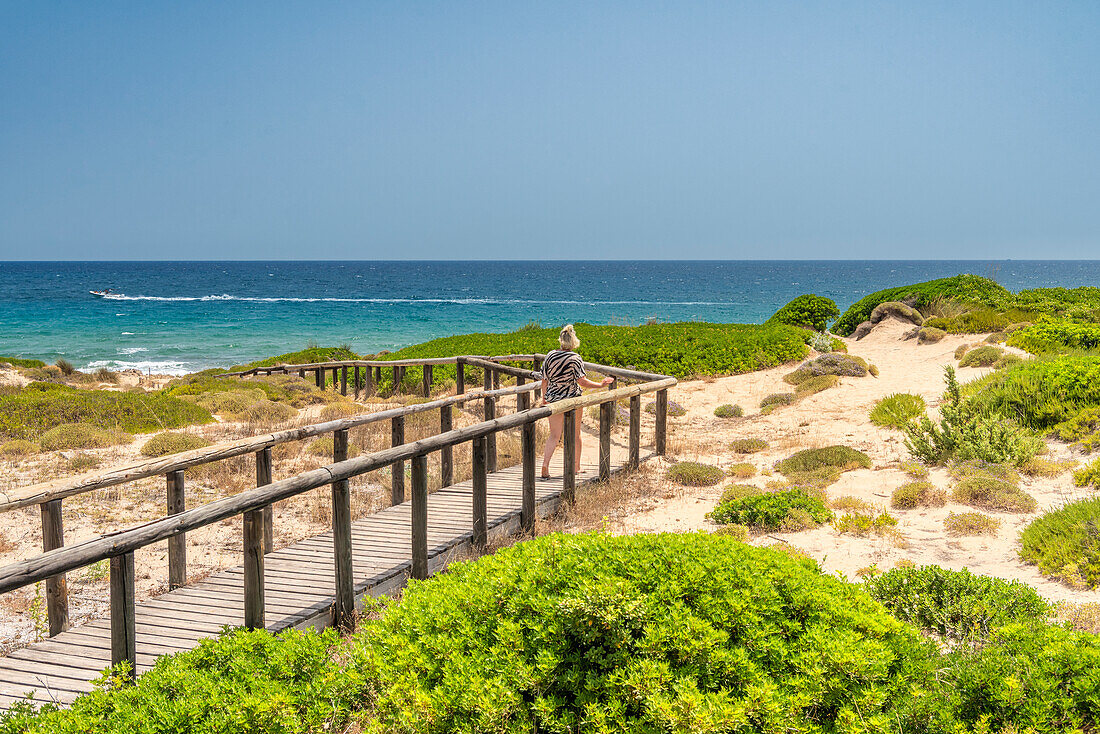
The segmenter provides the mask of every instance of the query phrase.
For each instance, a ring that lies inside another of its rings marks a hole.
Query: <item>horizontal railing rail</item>
[[[496,471],[496,433],[518,427],[522,429],[522,483],[521,528],[532,527],[535,509],[535,422],[564,412],[564,496],[571,500],[575,487],[574,446],[580,423],[578,409],[599,404],[599,477],[610,477],[610,437],[616,401],[630,400],[628,465],[637,466],[640,458],[641,394],[656,393],[654,444],[657,455],[666,453],[667,390],[677,382],[675,378],[589,363],[585,366],[616,378],[610,390],[533,408],[531,395],[539,392],[538,372],[500,363],[532,361],[537,369],[545,355],[534,354],[490,357],[464,356],[427,360],[403,360],[394,370],[417,363],[423,366],[426,393],[431,385],[431,365],[454,363],[457,368],[457,394],[422,403],[240,439],[173,455],[32,485],[0,495],[0,513],[39,504],[42,518],[44,553],[0,569],[0,593],[45,581],[50,636],[68,629],[67,572],[104,560],[110,560],[112,661],[134,660],[134,550],[167,540],[169,589],[186,584],[186,532],[239,515],[244,516],[245,622],[248,627],[263,626],[263,555],[273,550],[273,503],[331,484],[337,597],[332,621],[344,625],[354,614],[353,583],[351,579],[350,478],[392,466],[391,503],[405,502],[405,461],[412,463],[412,576],[422,578],[427,574],[426,525],[427,455],[439,452],[441,487],[453,484],[453,447],[471,441],[473,472],[473,545],[484,548],[487,536],[486,474]],[[166,478],[167,517],[64,548],[62,501],[75,495],[160,475]],[[184,471],[198,466],[252,453],[256,459],[256,488],[187,510],[184,495]],[[272,481],[272,447],[329,433],[333,434],[333,464],[284,479]],[[348,460],[348,431],[353,428],[388,420],[391,425],[391,448]],[[433,410],[440,411],[439,434],[410,443],[405,442],[405,417]],[[452,406],[476,400],[484,401],[483,421],[454,429]],[[324,370],[344,370],[355,361],[286,366],[295,371],[316,370],[318,385]],[[465,367],[482,368],[485,388],[474,393],[465,391]],[[517,413],[497,417],[497,399],[515,394]],[[500,388],[501,373],[515,378],[516,385]],[[639,382],[619,388],[618,378]]]

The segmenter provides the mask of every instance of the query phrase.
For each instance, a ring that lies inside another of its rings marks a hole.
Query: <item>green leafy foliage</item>
[[[834,528],[840,534],[853,534],[859,536],[863,536],[871,534],[880,535],[887,534],[897,526],[897,519],[884,511],[876,513],[872,511],[857,510],[845,514],[834,520]]]
[[[983,407],[971,400],[964,402],[954,368],[946,365],[945,372],[946,391],[940,408],[941,418],[938,424],[932,422],[926,415],[922,415],[919,422],[905,426],[907,448],[915,459],[931,464],[942,464],[953,458],[963,461],[977,460],[989,463],[1010,462],[1017,465],[1025,463],[1042,449],[1042,442],[1028,430],[990,407]]]
[[[1005,354],[1004,350],[998,347],[990,345],[983,345],[967,351],[959,361],[959,367],[989,367],[993,365]]]
[[[578,323],[575,328],[582,345],[577,350],[587,361],[642,370],[684,378],[693,376],[735,374],[771,367],[805,357],[808,352],[800,329],[781,324],[747,325],[685,322],[636,326],[600,326]],[[467,354],[498,355],[544,352],[557,347],[558,329],[529,329],[503,334],[469,334],[442,338],[405,348],[378,358],[393,359],[449,356]],[[436,373],[454,378],[453,367],[437,368]]]
[[[725,474],[720,468],[695,462],[684,461],[676,463],[667,470],[667,478],[677,484],[685,486],[712,486],[719,483],[725,478]]]
[[[262,359],[247,364],[234,367],[230,371],[241,371],[256,368],[272,367],[284,364],[293,365],[340,361],[358,360],[364,358],[345,346],[339,347],[311,347],[298,351]]]
[[[1100,488],[1100,457],[1073,473],[1073,479],[1075,486],[1082,487],[1090,487]]]
[[[210,446],[211,442],[200,436],[194,434],[174,432],[163,432],[152,437],[141,447],[141,454],[150,457],[158,457]]]
[[[204,640],[193,651],[159,658],[153,669],[140,675],[132,686],[112,676],[104,677],[96,691],[78,698],[69,710],[47,704],[41,713],[33,713],[28,706],[19,706],[0,720],[0,734],[152,734],[253,732],[265,734],[304,734],[308,732],[343,731],[351,721],[352,708],[366,687],[357,669],[340,666],[333,653],[340,647],[339,637],[332,629],[323,633],[289,631],[276,636],[263,631],[239,631],[218,639]]]
[[[835,302],[828,298],[810,294],[804,294],[797,297],[783,306],[766,323],[776,323],[808,328],[818,332],[825,332],[828,323],[841,314]]]
[[[28,359],[6,356],[0,356],[0,364],[9,364],[15,367],[27,368],[29,369],[42,368],[46,365],[44,361],[35,359]]]
[[[920,396],[907,393],[895,393],[877,401],[869,416],[872,423],[879,426],[904,430],[917,417],[924,414],[926,405],[924,399]]]
[[[959,465],[954,468],[958,480],[952,491],[951,497],[954,501],[987,510],[1007,512],[1027,513],[1036,511],[1037,504],[1034,498],[1019,487],[1019,475],[1008,467],[1001,465],[988,465],[976,462],[971,464]]]
[[[799,488],[769,493],[763,493],[721,500],[707,516],[719,524],[735,523],[765,530],[778,530],[792,519],[801,520],[808,517],[814,525],[829,520],[833,515],[820,498],[811,496]]]
[[[62,424],[81,423],[133,433],[144,433],[210,422],[213,418],[205,409],[162,392],[126,392],[77,389],[53,384],[49,390],[27,389],[12,393],[0,393],[0,437],[33,439],[45,432]]]
[[[964,391],[970,410],[1014,419],[1022,425],[1038,430],[1048,430],[1073,419],[1084,410],[1100,407],[1100,355],[1068,354],[1027,360],[967,384]]]
[[[870,468],[872,463],[870,458],[864,453],[846,446],[836,445],[826,447],[799,451],[790,457],[777,463],[776,467],[779,472],[786,475],[802,472],[812,471],[824,468],[833,468],[844,471],[860,468]]]
[[[1052,605],[1025,583],[972,574],[968,570],[954,571],[935,566],[925,566],[918,568],[897,568],[867,580],[864,586],[870,595],[882,603],[896,617],[946,639],[965,641],[979,641],[987,639],[996,628],[1015,622],[1028,622],[1045,619],[1053,612]]]
[[[1100,497],[1075,502],[1044,514],[1029,524],[1022,533],[1020,554],[1023,559],[1037,565],[1044,574],[1060,578],[1072,585],[1092,587],[1100,586]]]
[[[1023,349],[1033,354],[1038,354],[1100,348],[1100,323],[1079,323],[1067,321],[1044,320],[1013,332],[1007,338],[1007,344]]]
[[[947,278],[881,290],[864,297],[849,308],[833,326],[833,331],[843,336],[850,336],[859,324],[870,319],[870,315],[876,306],[889,301],[910,303],[917,308],[930,306],[938,301],[945,300],[962,303],[995,306],[1008,306],[1014,298],[1010,292],[990,279],[965,274]]]

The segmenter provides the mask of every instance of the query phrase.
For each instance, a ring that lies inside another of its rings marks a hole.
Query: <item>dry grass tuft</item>
[[[963,513],[950,513],[944,521],[944,528],[948,534],[957,537],[964,536],[995,535],[1001,525],[1000,520],[978,512],[965,512]]]

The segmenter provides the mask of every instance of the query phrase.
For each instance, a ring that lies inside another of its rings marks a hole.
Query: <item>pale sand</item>
[[[920,394],[930,406],[937,402],[944,389],[944,365],[958,365],[953,353],[961,343],[980,344],[983,336],[948,336],[936,344],[923,345],[901,338],[912,326],[890,319],[862,340],[845,340],[850,352],[879,367],[879,377],[842,377],[840,385],[763,416],[757,406],[765,395],[793,390],[782,379],[795,365],[713,380],[684,382],[671,391],[671,399],[687,408],[687,416],[674,419],[671,459],[704,461],[724,467],[747,461],[768,474],[776,462],[802,449],[843,443],[871,456],[874,468],[847,472],[826,491],[830,499],[850,495],[888,510],[892,490],[911,480],[896,465],[910,459],[901,432],[871,425],[868,415],[877,400],[895,392]],[[1100,592],[1076,590],[1042,576],[1034,566],[1023,563],[1018,556],[1018,533],[1039,513],[1096,493],[1074,487],[1069,471],[1053,479],[1024,479],[1024,489],[1037,499],[1040,511],[1034,514],[989,513],[1004,523],[995,537],[951,538],[943,530],[943,520],[949,512],[975,511],[969,507],[952,503],[937,509],[889,510],[897,519],[902,541],[837,533],[830,525],[795,533],[772,533],[751,539],[756,546],[785,542],[802,549],[821,563],[823,569],[855,579],[857,570],[873,564],[886,571],[905,558],[918,565],[931,564],[1026,582],[1054,601],[1100,602]],[[620,533],[713,530],[718,527],[705,517],[729,483],[748,483],[763,487],[771,477],[763,474],[747,480],[731,480],[712,488],[687,488],[678,496],[649,503],[651,507],[611,522],[610,531]],[[747,456],[730,453],[727,443],[734,438],[761,438],[769,442],[768,450]],[[714,407],[728,403],[744,406],[746,418],[722,419],[713,416]],[[944,469],[934,469],[929,481],[948,490],[952,482]],[[1051,459],[1074,459],[1065,445],[1050,441]],[[987,373],[986,369],[957,368],[962,383]]]

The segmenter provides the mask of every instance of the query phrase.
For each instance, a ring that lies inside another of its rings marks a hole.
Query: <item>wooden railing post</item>
[[[456,360],[456,392],[459,396],[465,393],[465,373],[464,369],[465,361],[459,356]]]
[[[134,570],[134,553],[130,552],[110,558],[110,582],[111,654],[112,666],[128,660],[131,665],[131,675],[136,674],[136,620]]]
[[[180,533],[168,539],[168,575],[169,589],[172,590],[186,585],[187,569],[186,551],[187,547],[185,533]],[[186,509],[185,504],[185,471],[174,471],[167,474],[167,515],[174,515],[182,512]]]
[[[265,627],[264,607],[265,605],[264,576],[263,529],[263,509],[244,512],[243,517],[244,559],[244,617],[245,627],[252,629],[261,629]]]
[[[51,637],[69,629],[69,621],[67,591],[67,583],[65,574],[59,574],[47,579],[45,583],[49,633]],[[64,541],[62,510],[62,501],[59,499],[40,504],[43,535],[43,550],[47,552],[63,547]]]
[[[563,467],[563,489],[562,496],[571,504],[575,499],[576,469],[576,439],[579,428],[577,421],[578,411],[574,409],[564,413],[563,426]]]
[[[531,421],[522,425],[521,432],[522,480],[521,518],[521,526],[526,532],[534,528],[536,503],[535,488],[536,449],[535,444],[535,422]]]
[[[375,392],[374,368],[368,366],[364,368],[364,392],[363,394],[364,398],[369,396]]]
[[[637,468],[640,464],[640,435],[641,413],[641,395],[635,395],[630,398],[629,419],[629,441],[628,464],[630,468]]]
[[[332,377],[333,389],[335,393],[339,388],[339,383],[338,374],[339,368],[334,367],[331,369]]]
[[[340,367],[340,391],[343,396],[347,396],[348,378],[348,369],[346,365]]]
[[[305,379],[306,377],[306,372],[304,369],[300,369],[299,371],[298,369],[298,375],[300,379]]]
[[[492,473],[497,471],[497,434],[494,431],[486,436],[486,462],[488,472]],[[484,398],[484,405],[485,421],[496,419],[496,405],[494,396],[489,396]]]
[[[375,390],[377,391],[382,383],[382,366],[378,366],[374,368],[375,384]]]
[[[405,501],[405,466],[404,461],[397,461],[392,465],[391,476],[391,505],[399,505]],[[405,444],[405,421],[404,416],[397,416],[391,419],[391,447],[399,446]]]
[[[668,398],[667,389],[657,391],[656,399],[655,414],[655,448],[657,455],[666,455],[667,443],[667,402]]]
[[[441,487],[447,487],[453,485],[453,445],[447,445],[442,448],[440,454],[440,461]],[[440,433],[446,433],[453,429],[453,411],[454,409],[452,405],[446,405],[440,408]]]
[[[427,532],[427,456],[422,454],[413,457],[411,461],[412,471],[411,483],[412,495],[411,521],[412,539],[412,565],[411,576],[415,579],[424,579],[428,577]]]
[[[361,379],[360,368],[357,364],[353,369],[353,395],[355,398],[359,398],[359,393],[361,385]]]
[[[315,382],[317,387],[323,389],[324,383],[323,371],[320,367],[314,370],[315,374]]]
[[[351,509],[349,481],[345,479],[336,481],[331,485],[335,575],[335,587],[336,591],[333,624],[343,629],[352,629],[355,611],[351,519]],[[344,429],[333,432],[334,445],[333,462],[342,462],[348,458],[348,431]]]
[[[530,408],[530,393],[525,392],[517,394],[517,412],[521,412]],[[526,382],[525,378],[521,376],[517,376],[517,386],[523,386]]]
[[[431,390],[433,371],[432,365],[428,364],[422,365],[423,379],[423,396],[427,398],[431,396]]]
[[[483,378],[483,388],[486,392],[492,390],[493,380],[492,374],[493,370],[487,366],[483,368],[484,373]]]
[[[613,414],[616,404],[613,399],[600,404],[599,419],[599,481],[606,481],[610,478],[611,470],[611,447],[610,443]]]
[[[255,453],[256,463],[256,487],[266,486],[272,482],[272,456],[270,447],[266,447]],[[273,551],[273,505],[268,505],[263,508],[263,547],[265,555]]]
[[[487,483],[486,440],[484,436],[472,440],[472,463],[473,537],[472,542],[475,548],[483,551],[487,546]]]

